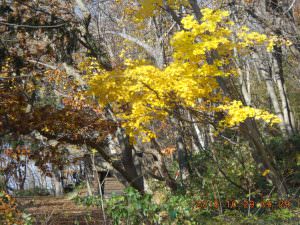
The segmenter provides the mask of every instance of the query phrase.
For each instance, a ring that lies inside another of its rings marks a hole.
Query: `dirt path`
[[[22,209],[26,212],[30,214],[34,217],[36,221],[35,225],[104,225],[104,219],[102,214],[101,209],[93,207],[88,207],[77,205],[71,200],[67,196],[62,197],[44,196],[36,196],[32,197],[18,197],[17,201]],[[105,185],[105,197],[109,197],[112,192],[118,193],[122,193],[124,186],[120,183],[114,178],[107,178]]]

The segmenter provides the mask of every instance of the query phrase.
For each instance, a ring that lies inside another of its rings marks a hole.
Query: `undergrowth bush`
[[[36,188],[24,190],[18,190],[14,191],[14,195],[19,197],[26,196],[46,196],[50,195],[50,191],[49,190],[36,187]]]
[[[34,224],[32,218],[28,214],[20,212],[17,208],[17,206],[15,200],[9,195],[3,191],[0,191],[0,224],[11,225],[30,225]]]
[[[261,213],[257,213],[258,208],[255,208],[249,215],[247,212],[240,210],[226,209],[224,206],[222,213],[217,209],[212,207],[200,208],[197,206],[195,197],[186,193],[185,195],[167,193],[165,197],[161,196],[158,202],[153,195],[147,194],[141,195],[139,192],[132,188],[127,188],[123,195],[115,195],[106,201],[106,212],[112,220],[115,225],[120,224],[126,224],[139,225],[143,224],[184,225],[235,225],[263,225],[267,224],[274,225],[292,225],[300,223],[299,209],[294,210],[290,209],[273,209],[268,211],[266,210]]]

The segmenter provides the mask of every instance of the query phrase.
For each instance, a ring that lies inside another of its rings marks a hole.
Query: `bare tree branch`
[[[67,23],[58,24],[52,25],[33,25],[19,24],[9,23],[1,21],[0,20],[0,24],[8,26],[20,27],[29,28],[35,29],[46,28],[58,28],[66,25]]]
[[[107,31],[104,33],[108,34],[112,34],[117,35],[123,38],[133,42],[135,43],[144,49],[145,49],[146,52],[154,58],[156,57],[156,53],[155,55],[156,49],[154,48],[142,41],[137,38],[127,34],[123,32]]]

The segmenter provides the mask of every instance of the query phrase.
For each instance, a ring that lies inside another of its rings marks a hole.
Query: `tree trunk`
[[[262,173],[266,171],[266,170],[270,170],[270,172],[267,176],[275,187],[277,188],[277,193],[278,191],[279,196],[283,197],[287,196],[288,193],[286,185],[281,175],[272,163],[273,159],[272,158],[268,153],[262,140],[262,138],[257,128],[255,121],[252,119],[247,119],[244,123],[240,125],[240,129],[242,134],[247,138],[250,143],[252,148],[251,149],[252,156],[255,161],[257,166]]]
[[[278,116],[281,121],[279,124],[279,127],[283,135],[283,136],[287,136],[287,130],[285,120],[283,119],[283,115],[281,110],[274,86],[274,84],[271,75],[271,68],[267,67],[267,69],[263,64],[261,70],[257,70],[265,81],[267,89],[268,94],[270,98],[271,102],[272,105],[276,115]],[[257,66],[256,63],[255,66]]]
[[[130,181],[129,182],[135,186],[139,191],[143,193],[144,191],[144,180],[142,175],[138,174],[137,169],[134,163],[133,150],[133,146],[130,144],[129,139],[125,134],[122,128],[118,128],[117,135],[118,141],[120,145],[123,152],[122,153],[122,158],[121,160],[124,167],[130,177]]]
[[[154,148],[152,152],[150,149],[151,153],[157,157],[158,164],[159,166],[159,170],[167,185],[170,189],[174,192],[178,190],[178,185],[175,180],[171,177],[168,170],[166,166],[166,163],[163,156],[162,157],[160,145],[158,143],[156,139],[152,139],[151,142]]]
[[[284,83],[283,69],[282,60],[282,54],[281,47],[276,46],[273,51],[275,51],[273,55],[274,59],[273,62],[273,70],[274,78],[276,82],[281,100],[281,104],[283,115],[284,122],[285,122],[288,135],[290,136],[294,134],[294,129],[292,125],[293,124],[292,120],[293,116],[291,117],[292,112],[291,112],[285,86]]]

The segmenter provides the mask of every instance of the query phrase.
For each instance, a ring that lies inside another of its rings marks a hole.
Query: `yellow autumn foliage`
[[[237,76],[237,72],[232,62],[234,48],[242,51],[254,45],[261,45],[268,46],[267,36],[256,32],[250,32],[248,28],[241,29],[238,33],[234,32],[236,28],[233,22],[229,20],[229,12],[220,10],[214,10],[206,8],[201,11],[203,16],[200,24],[190,15],[182,19],[184,30],[176,32],[172,38],[171,43],[173,51],[173,60],[166,68],[160,69],[148,62],[127,59],[124,65],[111,71],[105,71],[94,59],[89,58],[79,66],[88,75],[90,87],[89,93],[95,95],[102,106],[111,104],[117,114],[130,137],[141,136],[145,142],[156,136],[154,131],[150,129],[150,123],[155,120],[163,121],[173,114],[176,108],[181,107],[188,109],[200,110],[204,112],[221,111],[227,116],[220,122],[220,127],[233,127],[249,118],[261,119],[269,123],[279,122],[276,116],[262,110],[252,108],[248,106],[244,106],[238,101],[230,101],[222,95],[217,79],[219,77]]]
[[[164,1],[170,8],[175,9],[179,9],[180,6],[188,6],[189,4],[188,0],[142,0],[137,0],[139,7],[136,7],[134,17],[135,15],[136,22],[139,22],[145,18],[150,17],[154,15],[159,11],[161,11],[165,4],[164,5]]]

